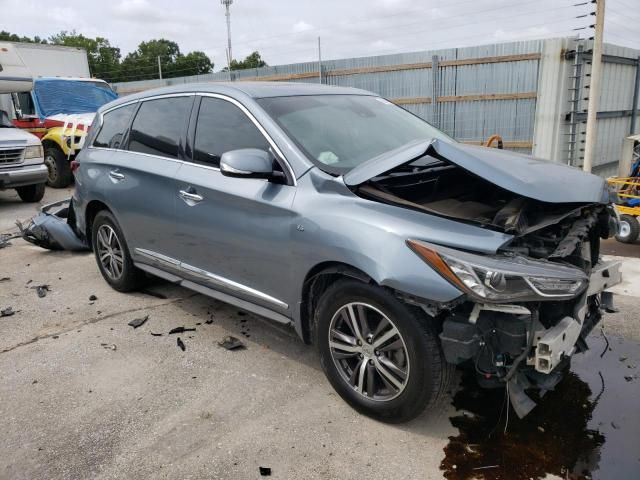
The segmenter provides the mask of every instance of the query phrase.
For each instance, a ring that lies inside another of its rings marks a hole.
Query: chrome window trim
[[[111,112],[124,107],[134,104],[138,103],[140,101],[137,99],[128,102],[111,107],[102,112],[97,113],[99,120],[98,129],[98,133],[96,133],[93,139],[91,144],[86,147],[88,149],[94,149],[117,150],[122,150],[120,149],[115,149],[103,147],[95,147],[93,144],[97,137],[99,132],[103,126],[104,115]]]
[[[183,92],[185,93],[164,94],[141,98],[117,105],[99,113],[99,129],[103,126],[103,115],[120,108],[137,103],[142,103],[147,101],[165,98],[191,96],[195,96],[215,98],[230,102],[239,108],[251,121],[265,138],[269,144],[283,161],[292,179],[293,186],[297,186],[297,179],[292,167],[286,157],[269,134],[250,111],[239,101],[231,97],[222,94],[203,92]],[[199,164],[194,162],[181,160],[158,155],[144,153],[127,150],[103,147],[96,147],[92,145],[87,146],[88,149],[115,151],[124,151],[130,153],[179,162],[184,163],[201,168],[220,172],[220,168]]]
[[[265,138],[283,162],[291,177],[294,186],[297,186],[297,180],[294,171],[286,157],[266,130],[258,121],[252,113],[240,102],[234,98],[222,94],[203,92],[196,92],[196,95],[203,97],[217,98],[218,99],[230,102],[241,110],[251,121]],[[196,135],[197,133],[197,127],[196,129]]]
[[[150,250],[139,248],[134,248],[136,253],[154,262],[198,277],[208,283],[257,298],[272,304],[280,308],[287,310],[288,304],[263,292],[234,281],[185,263],[173,258]]]
[[[101,129],[103,125],[104,115],[118,109],[137,103],[143,103],[147,101],[165,98],[178,97],[184,97],[195,96],[195,92],[187,92],[183,93],[163,94],[144,98],[140,98],[116,105],[98,113],[99,117],[99,129]],[[93,141],[91,145],[87,146],[88,149],[100,149],[116,151],[125,151],[129,152],[129,150],[101,147],[93,147]],[[162,158],[171,158],[154,155],[155,157]],[[140,152],[131,152],[135,154]],[[93,140],[97,137],[97,133]]]

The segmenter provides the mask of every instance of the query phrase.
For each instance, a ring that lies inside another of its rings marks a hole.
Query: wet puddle
[[[460,431],[445,448],[445,458],[440,465],[446,479],[497,479],[524,480],[542,478],[549,473],[564,479],[640,479],[640,344],[615,337],[609,337],[609,348],[599,329],[589,339],[590,350],[573,358],[571,372],[556,388],[538,401],[538,406],[523,420],[519,420],[511,408],[507,414],[504,390],[483,390],[477,387],[471,375],[464,375],[462,386],[452,401],[459,414],[451,419],[452,425]]]

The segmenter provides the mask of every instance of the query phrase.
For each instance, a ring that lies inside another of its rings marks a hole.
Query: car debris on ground
[[[218,343],[218,345],[228,350],[232,350],[245,349],[246,345],[241,341],[237,338],[233,336],[228,336],[224,338],[224,340]]]
[[[179,336],[178,338],[177,336],[177,346],[184,352],[186,350],[186,346],[185,345]]]
[[[271,468],[269,467],[264,467],[260,466],[259,469],[260,475],[263,476],[271,476]]]
[[[13,315],[16,313],[11,306],[10,306],[0,310],[0,317],[8,317]]]
[[[106,349],[109,350],[115,351],[117,350],[117,346],[115,344],[101,343],[101,346]]]
[[[36,292],[39,298],[43,298],[47,296],[47,292],[51,291],[50,286],[51,285],[45,284],[41,285],[33,286],[30,288],[36,290]]]
[[[196,331],[196,328],[187,328],[183,326],[179,326],[181,327],[176,327],[169,331],[168,333],[169,335],[174,334],[183,333],[185,332]]]
[[[72,201],[69,199],[43,206],[40,213],[34,217],[25,225],[18,221],[15,222],[20,231],[20,236],[28,242],[46,249],[54,250],[84,251],[89,249],[86,241],[79,237],[74,229],[75,227],[75,219],[73,213]]]
[[[146,316],[134,319],[129,322],[127,324],[135,329],[141,326],[148,320],[149,316],[150,315],[146,315]]]

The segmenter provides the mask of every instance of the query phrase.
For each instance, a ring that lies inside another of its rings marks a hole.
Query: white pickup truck
[[[15,188],[20,198],[26,202],[38,202],[43,198],[48,171],[44,163],[43,149],[39,138],[32,134],[15,127],[8,113],[0,102],[0,190]],[[0,43],[0,94],[21,91],[30,91],[32,84],[32,76],[11,44]]]

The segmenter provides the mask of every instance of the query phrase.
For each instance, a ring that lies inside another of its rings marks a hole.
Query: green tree
[[[43,39],[38,36],[35,36],[32,38],[25,36],[20,36],[16,34],[13,34],[7,31],[2,30],[0,33],[0,41],[20,42],[33,43],[43,44],[47,44],[47,40]]]
[[[50,37],[49,40],[52,44],[65,46],[83,48],[87,53],[88,60],[91,76],[111,82],[119,81],[121,77],[120,66],[121,54],[119,48],[111,46],[109,40],[101,37],[92,38],[86,37],[73,31],[70,32],[64,31]]]
[[[238,61],[234,59],[230,62],[230,68],[233,72],[233,70],[239,70],[253,68],[258,68],[268,66],[268,64],[262,59],[260,53],[257,51],[255,51],[249,55],[242,61]],[[226,67],[224,70],[225,71],[229,70]]]
[[[213,69],[214,64],[204,52],[195,51],[185,55],[181,53],[177,43],[164,39],[156,39],[140,43],[136,51],[132,52],[126,56],[122,63],[122,76],[129,80],[158,79],[158,58],[160,58],[163,78],[169,78],[210,73]]]

